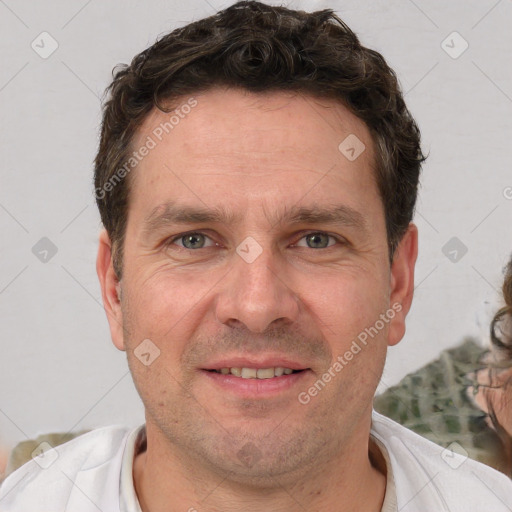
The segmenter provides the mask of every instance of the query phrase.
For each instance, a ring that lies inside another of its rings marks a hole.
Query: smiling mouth
[[[224,368],[208,370],[207,371],[224,375],[232,375],[244,379],[270,379],[276,377],[280,377],[284,375],[289,375],[305,371],[307,369],[296,370],[289,368],[281,367],[259,368],[237,367],[226,367]]]

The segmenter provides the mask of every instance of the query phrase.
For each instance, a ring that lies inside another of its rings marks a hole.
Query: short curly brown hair
[[[365,122],[372,136],[376,150],[376,179],[384,207],[390,259],[413,217],[421,165],[425,158],[420,148],[420,132],[405,103],[395,74],[378,52],[364,47],[349,27],[329,9],[310,13],[271,6],[255,1],[241,1],[214,15],[170,32],[134,58],[130,65],[123,65],[114,70],[114,79],[105,92],[110,96],[104,106],[100,143],[95,162],[94,186],[101,219],[111,239],[114,266],[117,276],[121,279],[123,242],[126,228],[130,180],[124,179],[113,182],[130,156],[132,140],[137,129],[155,106],[168,113],[171,101],[193,94],[204,92],[217,85],[241,88],[252,92],[293,91],[339,101]]]

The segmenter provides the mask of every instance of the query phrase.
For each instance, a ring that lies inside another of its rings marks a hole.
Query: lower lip
[[[310,372],[310,370],[305,370],[287,375],[265,379],[247,379],[235,376],[230,374],[226,375],[220,373],[204,370],[200,371],[214,383],[225,390],[235,393],[244,398],[265,398],[275,396],[300,385]]]

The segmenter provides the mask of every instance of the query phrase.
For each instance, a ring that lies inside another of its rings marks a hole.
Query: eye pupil
[[[198,234],[192,234],[183,236],[182,239],[183,246],[190,249],[201,248],[203,247],[205,242],[204,237],[202,234],[196,233]]]
[[[318,233],[314,233],[307,236],[307,242],[309,247],[314,248],[323,248],[328,246],[329,238],[330,237],[326,234]]]

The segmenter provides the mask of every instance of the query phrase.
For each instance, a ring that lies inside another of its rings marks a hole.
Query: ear
[[[125,350],[123,332],[123,322],[120,296],[121,284],[117,277],[113,267],[111,244],[107,231],[104,228],[99,235],[99,242],[96,266],[97,273],[100,283],[104,308],[106,313],[110,328],[111,336],[114,345],[120,350]]]
[[[388,331],[388,346],[396,345],[403,337],[405,333],[405,319],[410,309],[414,291],[414,271],[418,250],[418,232],[417,228],[414,224],[410,223],[406,232],[399,244],[395,252],[391,268],[390,291],[390,307],[395,311],[395,315],[390,323],[390,327]]]

